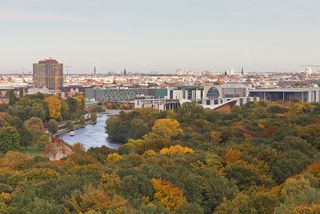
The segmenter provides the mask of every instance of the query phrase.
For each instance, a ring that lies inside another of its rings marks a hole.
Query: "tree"
[[[174,156],[186,154],[188,153],[192,153],[193,151],[193,150],[187,147],[184,147],[180,145],[174,145],[176,146],[172,146],[168,148],[163,148],[160,152],[160,154],[170,156]]]
[[[84,125],[86,122],[86,120],[84,116],[80,116],[80,120],[79,121],[81,125]]]
[[[174,137],[182,133],[183,131],[180,127],[180,125],[178,121],[174,119],[159,119],[155,121],[150,134],[149,134],[151,138],[169,138]]]
[[[68,104],[64,99],[61,103],[61,113],[63,120],[66,120],[73,119],[71,114],[70,112],[70,108]]]
[[[24,122],[24,125],[25,127],[29,132],[34,134],[39,133],[43,131],[44,127],[43,123],[41,119],[36,117],[33,117],[29,119]]]
[[[48,144],[51,142],[51,139],[48,134],[43,133],[37,136],[39,137],[35,140],[35,142],[38,147],[38,148],[42,149]]]
[[[315,108],[316,107],[311,104],[306,102],[299,102],[297,103],[296,103],[294,107],[295,107],[295,110],[299,113],[305,113],[313,111]]]
[[[119,188],[121,181],[119,176],[113,172],[112,174],[106,174],[106,173],[102,175],[100,180],[102,183],[103,188],[111,192],[115,192],[117,188]]]
[[[52,96],[51,96],[46,99],[46,100],[48,104],[49,116],[51,119],[55,119],[56,120],[60,118],[61,116],[61,101],[58,97]]]
[[[221,132],[217,131],[214,131],[210,132],[210,138],[213,143],[220,143],[221,141]]]
[[[114,154],[109,154],[107,157],[107,161],[111,163],[117,162],[121,160],[122,158],[122,156],[117,153],[112,153]]]
[[[69,119],[74,119],[78,116],[77,114],[79,106],[77,101],[75,101],[77,100],[71,97],[68,97],[65,102],[68,104],[68,112],[69,110],[68,115]]]
[[[66,129],[71,130],[74,128],[74,122],[70,120],[68,120],[67,122],[66,120],[65,127]]]
[[[52,119],[48,122],[48,129],[51,133],[55,134],[58,130],[58,122],[56,120]]]
[[[9,126],[1,129],[0,130],[0,151],[4,153],[9,151],[11,150],[15,150],[19,148],[20,136],[18,132],[15,127]]]
[[[26,147],[32,145],[33,137],[31,133],[24,127],[22,127],[19,132],[20,136],[20,143],[22,147],[23,145],[26,149]]]
[[[9,100],[9,105],[15,105],[18,100],[17,96],[16,95],[14,90],[10,90],[6,92],[6,96]]]
[[[319,207],[311,207],[314,205],[320,205],[320,191],[318,187],[317,189],[314,183],[316,179],[312,176],[306,177],[308,176],[296,176],[286,180],[282,187],[280,193],[281,203],[275,210],[274,214],[289,213],[309,213],[307,212],[293,212],[298,210],[302,211],[303,210],[309,210],[305,207],[311,206],[309,207],[315,210],[319,210]],[[318,180],[316,185],[320,185],[319,184]],[[317,212],[308,212],[311,213],[319,213]]]
[[[181,106],[178,109],[178,117],[180,122],[189,123],[189,124],[193,122],[194,120],[199,119],[204,115],[204,111],[202,106],[199,105],[195,102],[189,102],[185,103]]]
[[[91,112],[90,119],[91,121],[95,123],[97,122],[97,114],[93,112],[92,114]]]
[[[267,187],[272,185],[273,181],[270,174],[269,173],[269,166],[261,162],[257,161],[256,164],[251,164],[246,162],[242,160],[238,160],[229,164],[225,167],[226,177],[231,180],[235,180],[239,190],[243,190],[255,185],[263,185],[267,186]]]
[[[186,198],[185,198],[181,189],[172,185],[169,181],[154,178],[150,180],[155,191],[155,198],[156,202],[160,203],[171,211],[176,211],[182,207],[186,202]]]
[[[83,193],[78,197],[77,198],[75,194],[73,194],[71,200],[70,198],[70,203],[73,208],[73,209],[77,211],[77,213],[129,213],[127,209],[128,204],[127,200],[126,200],[121,197],[117,195],[113,195],[113,196],[106,192],[101,188],[94,188],[94,187],[90,185],[91,186],[86,186]]]
[[[94,105],[93,108],[93,112],[98,113],[104,112],[105,110],[103,106],[101,105]]]
[[[239,149],[233,148],[228,150],[227,150],[225,154],[224,155],[224,160],[228,163],[234,162],[240,160],[241,160],[244,155],[243,154]]]
[[[77,111],[77,115],[80,116],[78,115],[83,115],[84,113],[84,109],[85,105],[84,96],[82,95],[80,95],[75,98],[77,102],[78,105],[76,106],[78,106]]]

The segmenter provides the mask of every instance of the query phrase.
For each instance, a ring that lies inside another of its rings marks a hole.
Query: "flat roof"
[[[320,90],[319,86],[314,88],[270,88],[254,89],[250,89],[249,92],[302,92],[311,91]]]

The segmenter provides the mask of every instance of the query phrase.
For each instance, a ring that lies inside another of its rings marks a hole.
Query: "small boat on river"
[[[70,131],[69,134],[69,136],[75,136],[75,131]]]

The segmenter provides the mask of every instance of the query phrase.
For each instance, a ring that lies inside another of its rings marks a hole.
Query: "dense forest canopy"
[[[107,130],[112,140],[123,143],[119,150],[113,150],[105,147],[93,148],[85,151],[81,145],[74,145],[72,154],[63,160],[51,161],[40,155],[31,156],[21,152],[6,150],[0,157],[0,213],[151,213],[206,213],[229,214],[274,213],[278,214],[295,213],[320,213],[320,104],[297,103],[287,104],[257,102],[241,107],[234,107],[230,113],[221,113],[199,107],[194,103],[186,103],[175,113],[170,111],[160,112],[149,109],[135,110],[127,113],[123,112],[107,121]],[[11,131],[11,142],[20,140],[4,116],[0,136]],[[34,132],[43,127],[36,126],[37,121],[29,122]]]
[[[9,104],[4,104],[0,105],[0,153],[4,153],[13,150],[27,149],[29,147],[33,147],[40,152],[51,140],[45,130],[54,133],[58,131],[59,125],[63,125],[66,120],[66,124],[79,120],[84,120],[84,97],[80,95],[74,98],[70,97],[64,100],[56,96],[46,95],[43,94],[27,95],[23,97],[17,97],[13,91],[9,91],[6,95],[9,100]]]

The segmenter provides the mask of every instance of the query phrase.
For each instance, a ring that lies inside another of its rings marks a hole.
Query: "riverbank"
[[[63,129],[59,130],[54,134],[51,136],[55,137],[63,134],[68,132],[72,130],[75,130],[86,127],[87,125],[91,125],[97,123],[90,120],[89,120],[84,124],[80,124],[76,125],[71,129]],[[100,117],[104,115],[110,116],[114,116],[118,115],[121,111],[127,112],[128,110],[109,109],[106,109],[105,112],[101,113],[97,113],[97,117]]]
[[[76,130],[84,127],[88,125],[94,124],[96,123],[92,121],[88,121],[84,124],[75,125],[72,129],[73,130]],[[54,134],[50,135],[53,137],[56,137],[63,134],[68,132],[72,130],[71,129],[63,129],[59,130]]]
[[[108,137],[108,135],[105,128],[106,124],[106,120],[108,120],[108,118],[113,117],[106,114],[103,114],[97,117],[97,123],[93,124],[86,125],[85,127],[80,128],[75,131],[75,135],[71,136],[67,133],[61,134],[57,136],[60,139],[71,146],[77,143],[81,143],[86,149],[88,149],[92,147],[98,147],[105,146],[113,149],[117,149],[120,145],[111,141]]]

